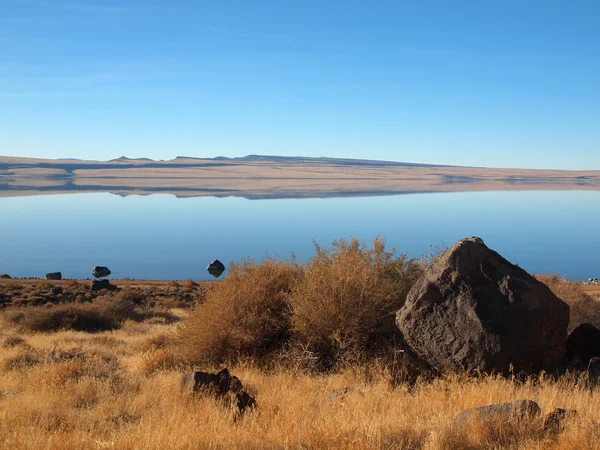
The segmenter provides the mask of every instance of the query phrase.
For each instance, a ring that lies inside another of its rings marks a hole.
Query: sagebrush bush
[[[384,238],[376,238],[370,247],[356,239],[335,241],[331,249],[322,248],[316,245],[316,254],[305,267],[303,277],[295,284],[291,297],[294,330],[297,340],[317,355],[324,365],[334,365],[339,362],[356,360],[387,348],[392,349],[401,338],[395,323],[395,315],[405,302],[407,293],[422,272],[422,266],[402,255],[396,256],[394,250],[386,251]]]
[[[189,362],[200,362],[217,364],[246,357],[259,359],[282,347],[290,339],[291,317],[289,298],[292,287],[301,274],[301,269],[297,264],[273,259],[268,259],[259,264],[252,261],[246,261],[241,264],[232,264],[227,277],[208,290],[205,301],[195,307],[180,327],[178,341],[180,351]]]
[[[584,291],[581,284],[562,278],[557,275],[546,276],[540,274],[537,278],[551,289],[554,294],[570,306],[570,316],[569,333],[579,325],[583,323],[590,323],[600,328],[600,302],[595,299]]]
[[[395,313],[403,305],[408,291],[422,272],[421,265],[407,259],[405,255],[395,256],[394,251],[386,251],[384,239],[377,238],[369,248],[355,239],[335,241],[331,250],[316,246],[316,255],[306,264],[293,263],[272,259],[259,263],[247,261],[239,265],[233,264],[227,277],[209,290],[205,302],[197,306],[179,329],[179,345],[187,361],[219,364],[245,358],[259,360],[283,350],[287,359],[308,355],[318,360],[316,366],[329,369],[337,363],[351,359],[355,361],[368,354],[372,355],[383,348],[393,348],[399,333],[395,325]]]
[[[119,328],[126,319],[140,319],[140,315],[137,309],[135,301],[126,293],[95,298],[93,303],[70,303],[54,305],[50,304],[42,307],[19,308],[8,312],[5,318],[10,322],[18,325],[27,331],[44,332],[63,330],[70,330],[90,332],[95,332]]]

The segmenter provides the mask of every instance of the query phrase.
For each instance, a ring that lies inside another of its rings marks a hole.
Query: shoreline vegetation
[[[231,266],[223,279],[215,282],[112,280],[115,291],[90,292],[91,280],[0,279],[0,448],[68,449],[108,448],[117,449],[209,448],[264,449],[483,449],[494,448],[547,449],[600,448],[600,392],[584,374],[517,376],[449,374],[434,376],[398,346],[398,330],[393,325],[393,315],[432,258],[414,261],[385,248],[385,241],[378,239],[368,246],[355,240],[335,242],[331,248],[318,248],[315,257],[305,264],[269,259],[260,262],[246,261]],[[544,415],[560,407],[578,413],[561,424],[560,433],[549,433],[541,419],[517,424],[475,422],[467,434],[454,426],[454,418],[465,409],[525,399],[537,401]],[[258,400],[258,409],[241,417],[216,398],[181,394],[179,386],[181,375],[192,370],[215,371],[225,366],[243,381],[245,389]],[[570,307],[570,331],[582,322],[600,326],[600,286],[587,286],[557,277],[537,276]]]
[[[252,155],[241,158],[197,158],[181,157],[168,161],[154,161],[143,158],[137,159],[121,158],[109,161],[53,160],[0,156],[0,197],[77,193],[109,192],[119,195],[137,195],[157,193],[170,194],[180,197],[207,196],[238,196],[250,199],[388,195],[417,193],[495,191],[548,190],[600,190],[600,170],[576,171],[488,168],[445,166],[379,161],[321,158],[285,157]]]

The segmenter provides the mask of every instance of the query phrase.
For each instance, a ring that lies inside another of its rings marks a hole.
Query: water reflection
[[[259,259],[268,254],[289,258],[293,252],[303,261],[313,254],[313,240],[326,246],[335,239],[352,236],[371,241],[378,234],[386,236],[389,245],[418,258],[432,246],[450,245],[462,237],[476,235],[508,259],[533,272],[557,273],[579,279],[600,275],[600,242],[598,230],[600,215],[600,191],[531,191],[526,192],[488,192],[446,193],[347,198],[256,200],[208,197],[178,198],[171,195],[133,196],[123,197],[104,193],[4,198],[0,199],[0,231],[2,235],[2,247],[0,251],[0,272],[18,276],[40,276],[51,271],[61,271],[66,278],[87,278],[94,265],[110,266],[115,278],[127,277],[145,279],[210,279],[205,269],[208,263],[218,258],[226,264],[247,257]]]

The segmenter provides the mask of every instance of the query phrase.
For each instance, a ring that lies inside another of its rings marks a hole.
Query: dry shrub
[[[600,302],[596,300],[585,292],[579,283],[573,282],[555,275],[547,276],[544,275],[536,277],[542,282],[548,286],[554,294],[565,302],[570,306],[570,319],[569,332],[582,323],[590,323],[600,328]]]
[[[316,354],[325,366],[331,366],[344,361],[354,361],[385,348],[392,348],[402,339],[395,323],[395,315],[405,302],[407,293],[421,274],[421,266],[402,255],[395,257],[395,250],[386,251],[384,239],[376,238],[369,248],[355,239],[334,241],[332,250],[316,246],[316,254],[305,267],[305,273],[295,286],[291,298],[294,330],[299,341]]]
[[[5,371],[14,370],[26,370],[38,365],[43,362],[43,358],[37,350],[30,348],[20,349],[20,351],[14,355],[4,359],[3,363]]]
[[[72,330],[90,332],[95,332],[114,329],[120,327],[125,320],[139,317],[135,303],[129,300],[121,298],[114,299],[109,296],[105,297],[99,297],[92,303],[48,305],[50,307],[43,307],[20,309],[7,312],[6,319],[28,331],[41,332],[64,330]]]
[[[22,338],[18,336],[8,336],[4,341],[2,345],[5,349],[11,348],[22,345],[26,345],[26,341]]]
[[[149,375],[159,372],[178,369],[184,365],[180,357],[175,352],[173,349],[160,349],[155,351],[149,352],[143,356],[142,374]]]
[[[232,264],[228,276],[209,290],[205,301],[194,308],[179,329],[179,348],[187,360],[193,362],[206,362],[218,364],[243,357],[261,358],[282,347],[289,340],[291,323],[290,318],[291,313],[288,300],[293,285],[300,274],[300,269],[296,264],[272,259],[267,259],[260,264],[250,261],[239,264]]]

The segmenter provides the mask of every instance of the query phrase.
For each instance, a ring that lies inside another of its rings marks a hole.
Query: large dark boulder
[[[568,337],[567,344],[567,360],[572,362],[576,359],[586,366],[593,357],[600,357],[600,330],[593,325],[588,323],[584,323],[575,328]]]
[[[410,290],[405,304],[397,313],[396,322],[410,348],[429,364],[441,372],[454,372],[471,371],[508,373],[512,371],[534,373],[543,370],[554,370],[565,352],[569,319],[569,306],[553,294],[548,287],[486,246],[481,239],[473,237],[460,241],[433,262]]]
[[[8,274],[1,274],[0,277],[0,279],[11,279],[12,277]]]
[[[46,277],[47,280],[60,280],[62,279],[62,275],[61,272],[53,272],[51,273],[46,273],[45,277]]]

